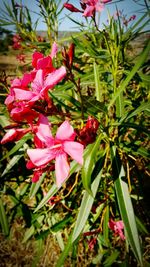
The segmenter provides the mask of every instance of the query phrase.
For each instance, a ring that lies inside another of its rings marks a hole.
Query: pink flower
[[[22,79],[18,78],[15,78],[15,79],[11,81],[11,85],[10,92],[6,98],[4,103],[6,104],[9,111],[13,108],[13,102],[15,101],[15,97],[14,88],[20,88],[26,90],[28,90],[28,85],[32,80],[32,75],[30,73],[26,73],[24,74]]]
[[[66,70],[63,66],[50,73],[45,77],[47,78],[44,77],[44,73],[42,69],[39,69],[36,74],[35,78],[31,84],[31,86],[32,90],[25,90],[17,88],[15,88],[13,89],[15,100],[23,101],[23,100],[28,102],[29,103],[33,103],[38,100],[42,99],[47,101],[48,103],[48,89],[51,89],[64,78],[66,74]]]
[[[38,117],[39,113],[34,110],[32,110],[30,106],[28,105],[30,104],[26,104],[25,101],[21,101],[17,102],[17,101],[13,104],[13,108],[11,110],[10,115],[13,120],[19,122],[27,121],[28,123],[32,123],[33,120]]]
[[[89,17],[93,16],[94,12],[99,11],[99,12],[103,10],[104,6],[104,4],[103,4],[98,0],[83,0],[83,1],[86,5],[86,7],[84,11],[83,16],[88,17]]]
[[[28,148],[27,153],[32,163],[37,167],[41,167],[49,163],[53,160],[55,159],[56,182],[58,187],[60,187],[67,177],[68,177],[70,168],[69,166],[68,159],[68,155],[78,162],[78,163],[82,165],[83,163],[83,145],[79,143],[74,141],[75,135],[73,128],[68,121],[64,121],[58,129],[55,138],[53,137],[49,126],[50,126],[48,120],[45,116],[41,115],[40,116],[38,129],[36,134],[37,136],[42,142],[46,148],[29,149]]]
[[[92,251],[94,248],[97,242],[97,238],[95,237],[93,238],[92,236],[89,241],[88,239],[88,246],[90,251]]]
[[[34,72],[36,75],[36,71],[37,71],[41,69],[43,70],[44,76],[54,71],[55,71],[55,69],[52,63],[53,56],[54,57],[55,57],[58,50],[58,47],[55,41],[52,46],[51,53],[49,56],[44,57],[44,55],[42,53],[38,52],[34,52],[32,56],[32,65],[34,68],[34,70],[32,72],[34,76]]]
[[[92,17],[96,11],[101,12],[104,8],[104,4],[111,2],[113,0],[82,0],[80,3],[83,10],[84,11],[80,10],[71,4],[67,3],[63,4],[65,5],[63,6],[72,12],[79,12],[83,13],[83,16],[88,17]]]
[[[113,231],[114,231],[115,236],[116,235],[119,235],[122,240],[125,240],[125,237],[122,230],[124,229],[124,226],[123,221],[114,221],[111,219],[108,224],[109,228]]]
[[[111,0],[84,0],[82,1],[84,5],[85,3],[86,5],[86,7],[84,11],[83,16],[88,17],[92,17],[96,11],[101,12],[104,8],[104,4],[113,1]]]

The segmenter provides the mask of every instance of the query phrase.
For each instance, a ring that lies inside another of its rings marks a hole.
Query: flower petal
[[[34,52],[32,56],[32,66],[36,68],[37,66],[37,61],[40,59],[44,58],[44,55],[42,53],[38,52]]]
[[[48,117],[43,116],[45,115],[40,114],[38,123],[39,123],[38,129],[36,134],[39,139],[47,145],[50,146],[54,145],[53,144],[53,139],[50,128],[50,124],[47,118]]]
[[[55,41],[52,46],[51,55],[50,53],[51,58],[55,57],[57,53],[58,49],[57,43]]]
[[[4,136],[1,141],[1,144],[4,144],[8,142],[12,141],[16,138],[17,134],[17,133],[16,129],[10,129]]]
[[[123,229],[124,228],[124,224],[123,221],[117,221],[116,224],[116,228],[119,229]]]
[[[74,139],[76,134],[75,133],[73,128],[68,121],[64,121],[60,126],[57,131],[56,136],[56,138],[60,140],[63,140],[68,141],[66,140],[73,141]]]
[[[50,56],[49,56],[42,58],[37,61],[37,68],[38,70],[41,69],[43,70],[47,68],[52,69],[53,69],[52,60]]]
[[[15,88],[16,89],[12,89],[14,90],[15,98],[17,100],[24,100],[28,101],[32,99],[32,98],[36,96],[34,92],[29,91]]]
[[[97,3],[95,7],[96,11],[101,12],[104,8],[104,4]]]
[[[33,184],[34,183],[38,182],[42,174],[42,171],[40,170],[36,170],[38,171],[34,171],[32,179]]]
[[[47,89],[51,89],[57,84],[64,78],[66,74],[66,70],[64,66],[60,67],[60,68],[55,70],[49,74],[48,75],[46,78],[44,85],[44,90]]]
[[[95,9],[95,7],[93,6],[87,6],[85,10],[84,11],[83,16],[87,17],[91,17],[92,16]]]
[[[40,93],[43,87],[44,83],[44,76],[43,69],[42,71],[41,69],[37,71],[36,74],[36,75],[32,83],[31,82],[31,87],[33,90],[34,91],[38,93]]]
[[[66,153],[68,154],[75,160],[80,164],[83,165],[83,152],[84,146],[81,144],[77,142],[67,141],[66,140],[63,144],[63,148]]]
[[[67,156],[64,152],[63,154],[60,154],[56,156],[55,166],[56,176],[56,183],[59,188],[65,180],[69,174],[69,172],[70,168],[67,160]]]
[[[55,158],[55,154],[47,148],[43,149],[28,149],[27,152],[28,155],[33,164],[37,166],[41,166],[48,163]]]

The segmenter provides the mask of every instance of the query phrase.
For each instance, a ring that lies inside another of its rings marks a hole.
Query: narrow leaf
[[[46,173],[43,173],[38,182],[34,183],[32,183],[29,195],[30,198],[34,197],[39,189],[46,175]]]
[[[23,158],[24,153],[22,151],[19,155],[15,155],[10,161],[7,165],[4,171],[1,176],[2,177],[8,173],[15,164],[19,161],[22,156]]]
[[[108,244],[108,238],[109,230],[108,226],[109,218],[109,206],[107,205],[105,209],[104,219],[103,226],[103,233],[105,244]]]
[[[81,233],[86,223],[92,207],[94,200],[95,197],[99,186],[103,169],[103,167],[102,169],[103,163],[104,157],[101,161],[100,165],[101,169],[93,182],[91,186],[92,197],[91,194],[87,191],[86,190],[83,196],[80,208],[75,225],[73,232],[72,241],[73,242],[76,240]]]
[[[100,87],[99,73],[98,70],[96,62],[94,62],[93,68],[94,66],[94,71],[95,85],[95,95],[97,100],[99,101],[103,101],[102,96],[102,91]]]
[[[103,265],[104,267],[108,267],[112,266],[112,265],[116,260],[120,253],[118,250],[114,250],[110,256],[108,257],[107,258],[104,262]]]
[[[129,119],[134,116],[138,115],[142,112],[145,111],[150,112],[150,102],[142,102],[140,106],[136,109],[129,115],[128,115],[126,119]]]
[[[59,188],[55,185],[57,184],[53,184],[51,188],[46,195],[42,200],[37,207],[34,212],[36,212],[44,206],[53,195],[57,193],[58,189]]]
[[[29,240],[34,233],[35,232],[35,228],[33,224],[31,227],[26,230],[24,237],[22,242],[24,243]]]
[[[22,140],[17,141],[13,148],[0,160],[1,161],[6,158],[12,155],[16,152],[25,144],[27,140],[31,139],[31,134],[26,134],[25,136],[20,139]]]
[[[65,247],[65,248],[62,253],[60,257],[59,258],[58,263],[57,261],[56,267],[60,267],[64,266],[64,262],[70,251],[73,245],[72,244],[72,234],[71,234]]]
[[[91,175],[95,165],[96,159],[96,155],[100,145],[100,141],[102,137],[100,134],[94,144],[90,145],[90,149],[89,153],[84,156],[84,164],[82,168],[82,182],[84,187],[89,193],[89,194],[93,193],[91,191]]]
[[[119,96],[125,89],[128,84],[138,70],[145,61],[147,59],[150,48],[150,40],[148,44],[146,47],[139,57],[137,62],[135,64],[133,68],[124,81],[120,84],[118,89],[116,93],[114,95],[112,100],[111,100],[109,105],[108,108],[109,109],[113,104]]]
[[[8,222],[6,214],[3,203],[1,197],[0,200],[0,223],[2,228],[2,232],[5,233],[3,234],[7,236],[9,233],[9,229]]]
[[[131,200],[129,193],[127,184],[121,179],[126,176],[125,175],[125,174],[123,166],[121,164],[119,156],[116,152],[116,148],[114,147],[115,146],[111,147],[111,152],[113,168],[113,172],[115,189],[119,206],[120,211],[122,219],[124,223],[127,236],[129,243],[139,263],[143,266],[142,263],[142,255],[140,245],[137,228],[135,218],[134,212]]]

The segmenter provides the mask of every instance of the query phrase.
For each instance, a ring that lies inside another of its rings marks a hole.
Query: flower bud
[[[68,9],[69,11],[74,12],[82,12],[82,11],[78,9],[74,6],[73,5],[68,3],[64,3],[64,7]]]

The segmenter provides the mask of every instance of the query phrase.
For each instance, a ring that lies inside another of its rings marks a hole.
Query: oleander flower
[[[69,174],[70,168],[68,160],[68,155],[73,159],[77,161],[78,163],[82,165],[83,163],[83,145],[75,141],[74,140],[76,135],[73,128],[67,120],[62,123],[58,129],[55,137],[53,137],[51,132],[50,125],[47,118],[43,115],[40,115],[39,124],[37,128],[36,136],[43,144],[44,148],[28,149],[27,152],[31,162],[37,167],[41,167],[47,165],[45,164],[49,164],[52,160],[55,160],[56,182],[56,183],[59,188],[68,176]]]
[[[41,99],[48,101],[48,90],[51,89],[64,78],[66,74],[66,70],[64,66],[61,67],[50,73],[45,77],[44,76],[44,71],[41,69],[39,69],[36,73],[36,74],[35,78],[31,84],[31,89],[33,90],[25,90],[17,88],[15,88],[13,89],[15,98],[15,100],[23,101],[34,102]]]
[[[113,1],[111,0],[85,0],[81,1],[85,4],[86,4],[86,8],[84,10],[83,16],[87,17],[91,17],[93,16],[95,12],[100,12],[104,9],[104,5],[107,3]]]
[[[73,5],[69,3],[65,3],[64,6],[66,8],[72,12],[78,12],[83,13],[83,16],[88,17],[92,17],[95,13],[96,11],[100,12],[104,9],[104,5],[107,3],[111,2],[113,0],[84,0],[80,1],[81,8],[84,10],[80,10]]]
[[[115,221],[111,219],[110,220],[108,224],[109,228],[113,231],[115,235],[119,235],[122,240],[125,240],[125,237],[123,233],[124,226],[123,221],[119,220],[121,221]]]

